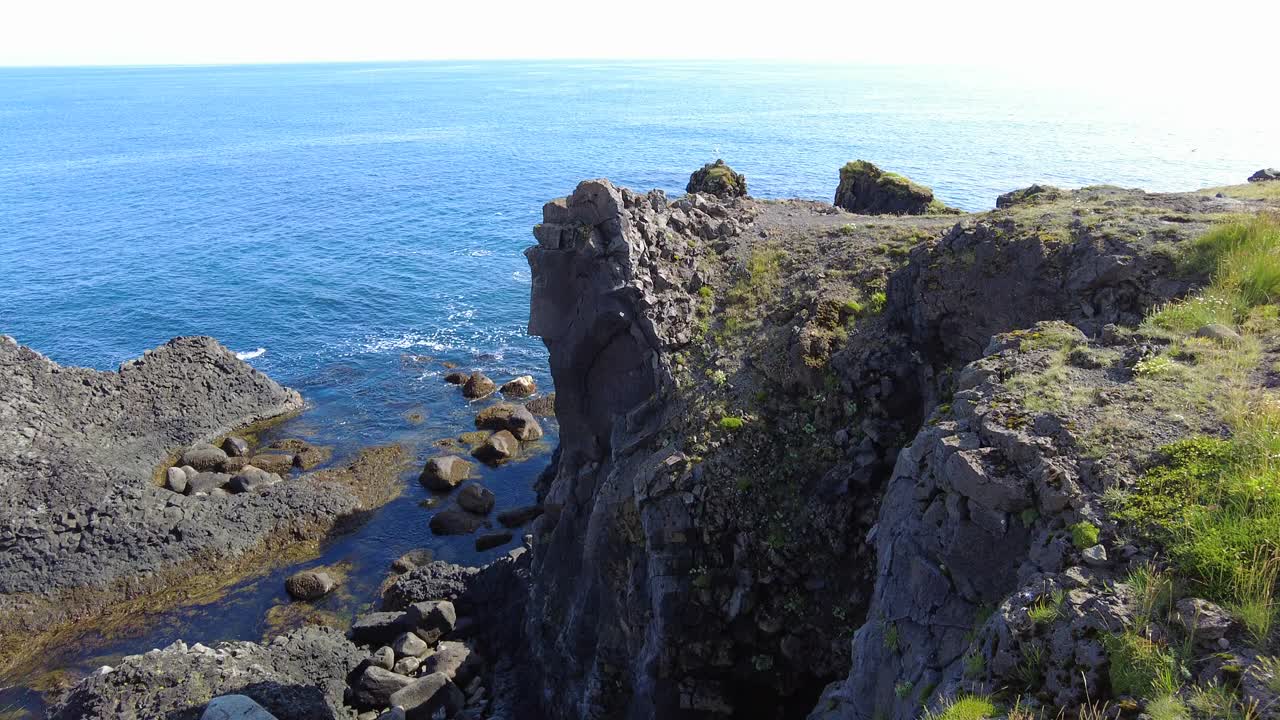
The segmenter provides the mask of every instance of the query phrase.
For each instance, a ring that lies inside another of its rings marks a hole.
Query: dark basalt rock
[[[932,189],[911,181],[899,174],[884,171],[868,161],[858,160],[847,164],[840,169],[840,181],[833,201],[836,206],[855,213],[874,215],[880,214],[915,215],[949,212],[954,211],[935,201]]]
[[[496,383],[481,372],[477,371],[472,373],[463,385],[463,396],[469,399],[480,399],[492,394],[497,390]]]
[[[1280,181],[1280,170],[1273,168],[1259,169],[1248,178],[1248,182],[1257,182]]]
[[[209,698],[232,693],[248,696],[281,720],[313,720],[317,718],[346,717],[343,701],[347,675],[359,665],[366,655],[334,630],[309,626],[263,644],[248,642],[223,643],[211,648],[178,642],[162,650],[125,658],[112,671],[87,677],[48,711],[50,720],[198,720]]]
[[[718,159],[714,162],[706,164],[698,170],[692,173],[686,188],[686,193],[705,193],[724,198],[738,197],[745,196],[747,192],[747,182],[745,176],[735,172],[722,159]]]

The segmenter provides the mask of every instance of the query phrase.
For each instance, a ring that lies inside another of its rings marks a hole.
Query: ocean
[[[424,459],[433,440],[470,429],[469,408],[442,381],[442,360],[485,371],[500,381],[527,372],[549,390],[544,347],[525,333],[530,277],[523,256],[543,203],[593,176],[679,195],[691,171],[720,156],[745,175],[756,197],[832,199],[842,163],[862,157],[929,185],[947,203],[970,211],[991,208],[998,193],[1037,182],[1069,187],[1101,183],[1170,191],[1236,183],[1261,166],[1280,163],[1280,140],[1267,113],[1219,112],[1192,93],[1144,92],[1140,80],[1109,91],[1086,79],[1049,85],[1035,76],[960,68],[876,67],[750,63],[493,62],[206,67],[0,69],[0,330],[61,363],[109,369],[176,335],[209,334],[307,398],[311,409],[276,432],[337,446],[339,460],[368,445],[405,441]],[[156,614],[110,634],[90,633],[48,656],[44,666],[0,683],[0,708],[40,710],[40,688],[56,687],[61,669],[73,674],[176,640],[259,639],[272,630],[265,615],[285,600],[281,579],[291,568],[247,581],[205,604]],[[426,528],[425,492],[407,477],[405,493],[357,531],[329,543],[315,563],[350,562],[352,581],[326,608],[347,615],[372,602],[390,560],[412,547],[431,546],[445,560],[479,562],[469,539],[435,539]],[[502,509],[527,503],[548,455],[487,474]]]

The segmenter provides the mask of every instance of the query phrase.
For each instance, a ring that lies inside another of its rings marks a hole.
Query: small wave
[[[240,352],[235,353],[238,360],[247,360],[259,357],[266,353],[266,348],[260,347],[252,351]]]
[[[519,270],[513,271],[511,276],[514,281],[524,284],[530,284],[531,282],[530,278],[527,272]]]

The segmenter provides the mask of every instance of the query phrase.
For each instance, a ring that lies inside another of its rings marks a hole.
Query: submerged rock
[[[466,511],[480,515],[487,515],[493,508],[496,502],[496,496],[491,490],[477,483],[473,483],[463,488],[457,497],[458,505]]]
[[[513,528],[527,524],[542,514],[544,509],[539,505],[531,505],[502,512],[497,515],[497,519],[504,527]]]
[[[686,187],[686,193],[705,193],[724,198],[745,196],[747,192],[747,182],[745,176],[736,172],[720,158],[712,163],[708,163],[698,170],[692,173]]]
[[[923,215],[928,213],[949,212],[949,208],[935,201],[932,189],[911,181],[899,174],[884,171],[868,161],[859,160],[850,162],[841,168],[839,185],[835,195],[834,205],[854,213],[867,214]]]
[[[337,583],[330,574],[322,570],[305,570],[294,574],[287,579],[285,585],[287,592],[295,599],[309,601],[319,599],[337,587]]]
[[[435,535],[461,535],[473,532],[483,525],[483,520],[470,513],[459,510],[443,510],[432,517],[429,523],[430,528]]]
[[[482,552],[497,547],[507,544],[514,538],[512,532],[499,532],[482,535],[478,537],[475,542],[475,548],[478,552]]]

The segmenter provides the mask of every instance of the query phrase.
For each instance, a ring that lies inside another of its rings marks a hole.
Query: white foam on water
[[[267,352],[266,348],[260,347],[255,350],[235,353],[238,360],[247,360],[256,358],[261,356]]]

